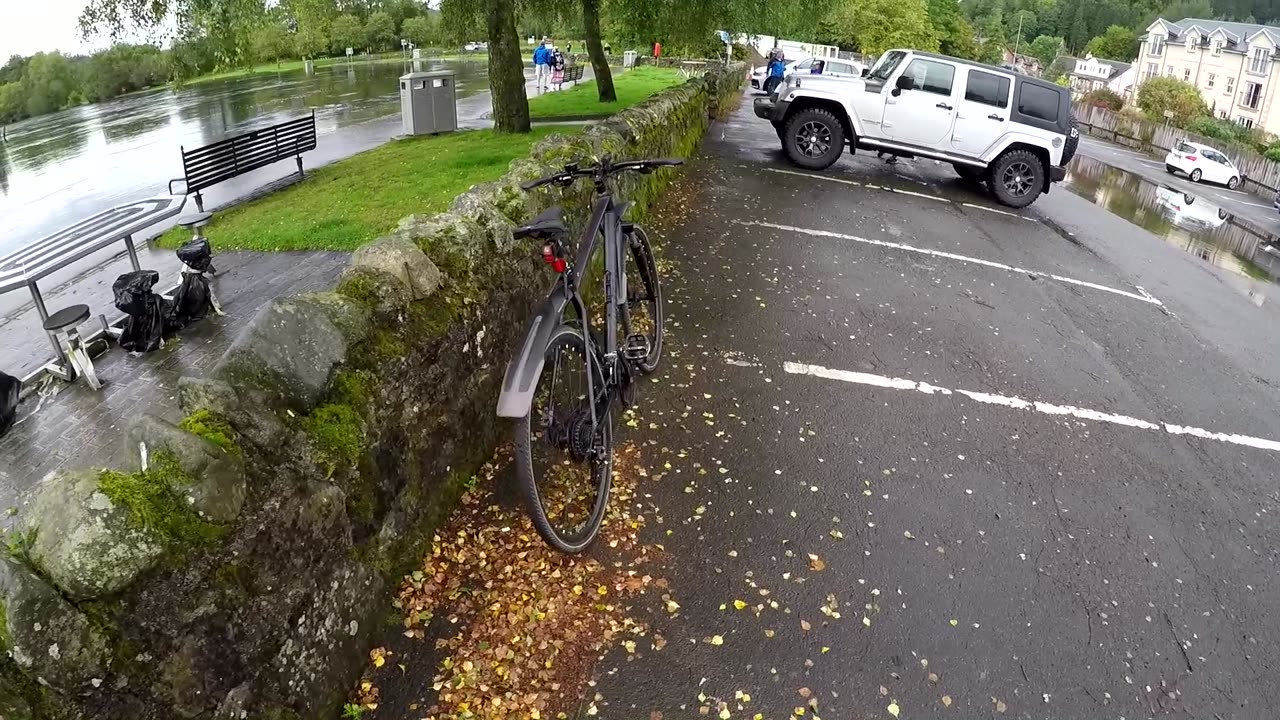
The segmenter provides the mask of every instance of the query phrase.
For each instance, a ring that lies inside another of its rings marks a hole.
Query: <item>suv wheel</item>
[[[787,122],[785,131],[782,139],[784,148],[790,160],[799,167],[814,170],[824,169],[835,163],[843,152],[845,137],[843,126],[835,115],[828,111],[816,108],[797,111]]]
[[[1036,155],[1026,150],[1012,150],[997,158],[990,166],[989,184],[992,192],[999,202],[1007,206],[1018,208],[1026,207],[1036,200],[1044,186],[1045,172],[1044,165]]]
[[[959,177],[968,182],[980,183],[986,178],[986,169],[960,163],[953,163],[954,168]]]

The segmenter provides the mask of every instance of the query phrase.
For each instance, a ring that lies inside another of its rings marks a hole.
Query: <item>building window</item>
[[[1184,69],[1184,75],[1183,82],[1190,82],[1191,71],[1188,67],[1188,69]]]
[[[1188,37],[1186,41],[1186,50],[1188,54],[1194,53],[1198,42],[1198,36],[1194,35]]]
[[[1252,119],[1242,116],[1238,116],[1236,119],[1236,123],[1241,126],[1248,129],[1253,127],[1254,123]]]
[[[1250,73],[1265,75],[1269,69],[1270,61],[1270,49],[1265,47],[1259,47],[1252,50],[1249,69]]]
[[[1223,43],[1219,40],[1215,40],[1212,45],[1213,49],[1213,56],[1220,56],[1221,54]]]
[[[1229,95],[1233,93],[1235,77],[1228,77],[1226,80],[1226,86],[1223,94]]]
[[[1262,84],[1254,82],[1247,82],[1243,94],[1242,103],[1245,107],[1256,110],[1260,104]]]
[[[1169,76],[1173,76],[1174,74],[1174,67],[1171,65],[1167,65],[1166,68],[1166,75]]]
[[[1144,75],[1144,80],[1153,78],[1157,76],[1159,71],[1158,64],[1154,63],[1148,63],[1146,71]]]
[[[1228,111],[1226,110],[1222,110],[1220,111],[1219,112],[1219,118],[1224,120],[1228,119]]]
[[[1211,89],[1214,87],[1216,76],[1217,75],[1213,73],[1209,73],[1207,79],[1207,88]]]
[[[1167,37],[1157,34],[1153,34],[1150,38],[1150,47],[1149,54],[1153,56],[1162,56],[1166,38]]]

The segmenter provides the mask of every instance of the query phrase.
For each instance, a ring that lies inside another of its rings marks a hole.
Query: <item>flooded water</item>
[[[370,122],[399,115],[398,77],[409,69],[454,69],[459,98],[487,89],[487,64],[472,62],[446,64],[424,59],[413,68],[400,63],[360,63],[319,67],[310,75],[301,70],[203,83],[178,90],[163,89],[143,92],[102,103],[35,118],[8,127],[8,141],[0,144],[0,256],[85,217],[125,202],[166,193],[166,181],[182,175],[180,147],[196,147],[256,128],[315,112],[322,162],[345,156],[385,140],[394,131],[380,126],[371,138]]]
[[[1280,281],[1280,250],[1277,246],[1278,237],[1215,205],[1207,200],[1164,185],[1153,183],[1139,176],[1081,155],[1076,155],[1069,166],[1066,182],[1067,189],[1116,215],[1142,227],[1175,246],[1213,265],[1250,278],[1267,281]]]

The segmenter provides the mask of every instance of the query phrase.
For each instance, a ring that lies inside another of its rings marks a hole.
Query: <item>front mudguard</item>
[[[508,364],[498,402],[497,413],[498,417],[521,418],[527,415],[531,409],[536,383],[545,362],[545,352],[553,334],[562,325],[565,307],[570,303],[565,283],[558,283],[550,295],[530,322],[518,354]]]

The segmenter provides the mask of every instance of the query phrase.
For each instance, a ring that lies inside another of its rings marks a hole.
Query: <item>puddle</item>
[[[1274,282],[1280,281],[1280,238],[1245,218],[1237,216],[1205,199],[1165,185],[1153,183],[1137,175],[1078,154],[1070,164],[1065,184],[1067,189],[1116,215],[1144,228],[1169,243],[1209,263],[1251,279]]]

